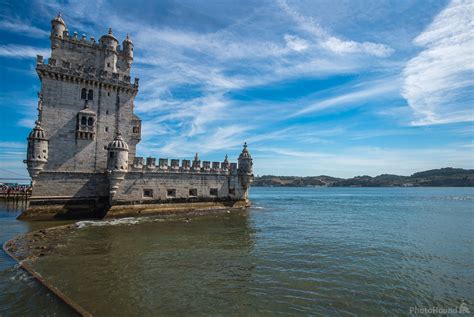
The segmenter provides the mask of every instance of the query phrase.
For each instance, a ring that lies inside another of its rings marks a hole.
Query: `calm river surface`
[[[150,218],[94,222],[88,221],[79,222],[78,227],[53,254],[42,258],[34,265],[37,270],[80,304],[97,316],[212,315],[357,315],[361,316],[410,315],[410,307],[447,309],[462,306],[474,311],[474,188],[251,188],[251,196],[254,206],[251,210],[227,214],[161,220]],[[3,253],[0,258],[0,315],[70,315],[71,311],[15,266],[14,262]],[[4,210],[0,212],[0,236],[3,242],[14,235],[54,223],[33,224],[14,220],[17,212]]]

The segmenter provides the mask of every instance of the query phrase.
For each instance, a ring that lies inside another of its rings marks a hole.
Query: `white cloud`
[[[329,152],[321,151],[297,150],[290,148],[257,148],[252,151],[256,171],[261,175],[265,174],[306,176],[311,175],[317,176],[322,174],[340,177],[351,177],[367,174],[373,176],[385,173],[403,175],[410,175],[415,172],[435,168],[453,166],[465,168],[472,168],[472,148],[458,147],[415,149],[406,148],[394,149],[375,147],[358,147],[346,148],[341,152],[333,151]]]
[[[353,54],[357,53],[370,55],[378,57],[386,57],[392,54],[394,50],[389,46],[382,44],[370,42],[362,42],[362,43],[350,40],[344,40],[333,35],[322,27],[311,17],[307,17],[288,5],[285,0],[281,0],[277,2],[283,10],[299,24],[300,28],[312,35],[315,41],[323,48],[337,54]]]
[[[364,83],[361,87],[354,87],[350,88],[346,87],[346,89],[351,89],[354,91],[343,94],[339,93],[335,96],[322,99],[304,107],[290,116],[293,117],[324,110],[333,107],[350,107],[362,103],[367,100],[373,101],[373,98],[379,96],[386,96],[390,93],[398,94],[399,88],[398,82],[391,78],[383,80]]]
[[[0,141],[0,178],[29,178],[26,169],[26,165],[22,162],[26,157],[26,143],[6,141]]]
[[[35,119],[31,118],[23,118],[18,121],[18,126],[27,128],[32,129],[35,125]]]
[[[412,122],[416,125],[424,125],[460,122],[474,121],[474,10],[474,1],[453,1],[440,13],[435,18],[431,25],[415,39],[414,43],[425,48],[417,56],[408,61],[403,72],[404,82],[402,94],[419,119]]]
[[[376,43],[369,42],[365,42],[345,41],[333,36],[332,36],[322,41],[321,46],[336,53],[340,54],[363,53],[374,56],[379,57],[385,57],[390,55],[393,53],[393,49],[385,45]]]
[[[13,58],[33,58],[38,55],[49,56],[50,50],[36,47],[23,45],[13,44],[8,44],[4,45],[0,45],[0,56],[4,57]]]
[[[308,42],[303,39],[299,38],[298,36],[287,34],[285,34],[284,38],[288,47],[293,50],[299,52],[303,51],[307,49],[309,45]]]
[[[49,36],[49,32],[46,31],[31,25],[27,21],[13,20],[9,20],[5,19],[5,20],[0,21],[0,29],[5,30],[9,32],[16,33],[25,36],[29,37],[42,38]]]
[[[24,143],[18,142],[4,141],[0,141],[0,148],[3,152],[4,151],[7,149],[25,149],[26,147],[26,142]]]

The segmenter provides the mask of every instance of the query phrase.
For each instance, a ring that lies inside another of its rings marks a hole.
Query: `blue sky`
[[[474,1],[315,1],[277,0],[265,1],[96,1],[58,2],[41,0],[2,2],[0,15],[0,105],[2,109],[0,143],[0,177],[13,177],[8,171],[27,176],[24,164],[26,137],[33,125],[40,82],[34,70],[36,53],[49,57],[49,38],[50,21],[60,10],[71,34],[74,30],[98,38],[111,27],[120,41],[129,33],[135,45],[135,59],[131,75],[140,78],[140,90],[135,103],[136,111],[143,121],[143,138],[137,151],[142,156],[190,158],[198,151],[203,159],[221,160],[227,152],[234,161],[246,140],[254,158],[255,174],[300,175],[329,175],[345,177],[390,173],[407,175],[417,171],[448,166],[474,168],[474,33]]]

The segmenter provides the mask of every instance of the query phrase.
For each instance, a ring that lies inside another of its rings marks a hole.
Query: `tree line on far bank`
[[[474,187],[474,169],[465,169],[448,167],[445,168],[429,170],[415,173],[409,176],[404,176],[384,174],[373,177],[365,175],[346,179],[322,175],[318,176],[299,177],[295,176],[279,176],[267,175],[255,177],[252,186],[261,187],[305,187],[316,186],[339,187]]]

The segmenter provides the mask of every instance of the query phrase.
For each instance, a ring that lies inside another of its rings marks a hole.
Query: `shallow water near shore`
[[[409,315],[411,308],[457,308],[462,304],[474,312],[474,188],[251,188],[251,197],[255,207],[245,211],[186,218],[178,217],[170,219],[134,218],[106,221],[81,221],[53,252],[34,263],[35,269],[86,309],[98,316],[163,315],[246,315],[250,314],[317,315]],[[11,279],[7,274],[25,274],[16,269],[6,255],[2,255],[2,279],[8,278],[0,294],[0,316],[16,315],[40,309],[42,315],[70,315],[69,310],[35,282]],[[46,224],[20,222],[4,216],[1,220],[3,241],[18,233],[24,232]],[[8,296],[14,293],[21,294],[16,303],[9,303]]]

